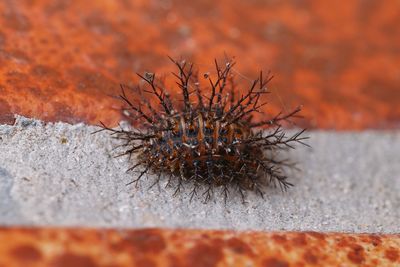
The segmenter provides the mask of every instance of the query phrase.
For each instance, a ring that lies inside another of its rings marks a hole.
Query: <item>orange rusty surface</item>
[[[118,83],[134,83],[138,81],[135,72],[154,71],[161,73],[169,72],[171,66],[166,55],[188,58],[199,64],[204,72],[212,68],[212,59],[223,57],[224,51],[238,60],[237,70],[241,77],[254,77],[260,68],[273,71],[276,77],[272,82],[273,96],[271,101],[275,110],[282,108],[287,109],[303,103],[306,119],[301,126],[334,129],[400,128],[400,26],[400,1],[317,1],[241,1],[237,0],[207,1],[130,1],[71,1],[53,0],[17,1],[7,0],[0,3],[0,121],[12,123],[12,114],[16,113],[49,121],[84,122],[96,124],[101,120],[110,125],[119,122],[118,102],[109,96],[119,93]]]
[[[48,229],[0,228],[0,266],[57,266],[62,267],[66,266],[83,267],[105,266],[109,267],[126,266],[154,267],[159,266],[184,267],[182,266],[201,267],[245,266],[264,267],[313,266],[400,266],[400,235],[346,234],[335,233],[297,232],[278,233],[218,231],[194,230],[165,230],[153,229],[131,230]]]

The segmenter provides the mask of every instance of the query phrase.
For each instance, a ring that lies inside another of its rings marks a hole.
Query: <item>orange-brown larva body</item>
[[[149,149],[143,152],[140,158],[147,158],[159,163],[154,166],[155,169],[166,169],[173,173],[182,173],[184,179],[197,178],[201,177],[205,180],[211,170],[213,175],[219,177],[218,181],[219,185],[223,183],[223,173],[237,168],[237,164],[239,157],[234,150],[238,148],[236,144],[251,134],[251,130],[246,127],[246,125],[235,123],[228,125],[221,124],[220,121],[216,120],[213,112],[205,112],[197,111],[192,119],[179,115],[175,116],[172,120],[173,128],[169,131],[164,131],[158,134],[156,138],[151,139],[148,144]],[[216,163],[224,167],[215,168]],[[248,150],[253,150],[257,148],[249,147]]]
[[[202,92],[198,81],[192,70],[193,65],[172,60],[179,72],[173,73],[182,92],[183,106],[177,108],[171,99],[163,83],[155,78],[155,74],[149,73],[140,76],[147,84],[147,89],[136,88],[141,98],[137,103],[127,98],[123,84],[121,98],[127,106],[124,110],[128,119],[133,122],[139,122],[139,130],[116,130],[104,127],[126,143],[121,145],[127,149],[121,155],[137,155],[137,163],[128,170],[133,170],[142,167],[138,177],[129,183],[138,182],[143,175],[153,171],[157,176],[156,184],[164,174],[169,177],[168,183],[174,178],[177,182],[177,193],[185,182],[193,183],[191,197],[196,195],[200,184],[207,185],[204,193],[206,201],[211,198],[213,188],[222,186],[226,199],[230,187],[236,188],[244,199],[245,190],[253,190],[263,195],[263,185],[277,183],[283,190],[292,185],[287,180],[283,169],[291,165],[286,161],[275,157],[276,151],[293,148],[292,143],[300,143],[307,138],[301,136],[304,130],[288,137],[282,129],[280,123],[296,115],[300,111],[300,107],[287,114],[279,114],[268,119],[256,122],[251,118],[254,112],[261,112],[260,108],[266,104],[261,102],[261,98],[268,91],[266,86],[272,77],[263,78],[262,72],[247,90],[236,96],[231,70],[234,63],[228,61],[222,69],[215,61],[217,76],[215,81],[209,75],[205,76],[210,85],[209,93]],[[157,100],[159,109],[154,106],[150,98]],[[270,131],[266,133],[258,127],[266,126]],[[143,95],[148,93],[148,98]]]

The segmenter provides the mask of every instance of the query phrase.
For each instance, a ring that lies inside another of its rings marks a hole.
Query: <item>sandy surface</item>
[[[189,201],[189,185],[178,197],[172,197],[174,188],[164,188],[166,181],[148,190],[155,178],[151,176],[142,180],[138,188],[124,185],[136,175],[124,172],[133,163],[124,158],[113,158],[111,150],[117,143],[106,133],[90,134],[98,128],[82,124],[72,125],[63,123],[45,124],[39,121],[18,117],[15,126],[0,125],[0,224],[127,227],[150,227],[154,226],[171,227],[251,229],[264,230],[304,230],[360,232],[400,232],[400,132],[365,131],[357,133],[309,132],[311,148],[301,147],[288,155],[298,163],[302,171],[292,173],[290,181],[296,185],[285,193],[273,188],[268,189],[264,199],[254,194],[248,195],[246,204],[242,204],[240,196],[234,192],[225,204],[222,196],[216,191],[212,200],[205,204],[202,197]]]

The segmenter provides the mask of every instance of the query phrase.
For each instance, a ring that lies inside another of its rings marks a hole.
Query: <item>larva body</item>
[[[215,60],[217,77],[215,81],[208,75],[203,76],[210,83],[209,92],[202,92],[197,76],[193,74],[192,65],[185,62],[178,62],[171,59],[178,69],[178,73],[173,73],[182,92],[183,106],[174,104],[162,81],[156,79],[154,74],[139,75],[145,82],[147,86],[143,89],[139,86],[135,88],[141,99],[131,100],[125,93],[125,86],[121,85],[122,93],[120,97],[126,105],[124,111],[127,118],[138,126],[137,130],[117,130],[102,126],[124,142],[125,151],[120,155],[136,155],[137,162],[127,171],[137,170],[142,167],[137,177],[128,184],[138,182],[146,173],[153,172],[158,177],[155,184],[164,176],[168,177],[168,184],[175,179],[177,183],[176,193],[180,191],[182,185],[187,182],[192,183],[191,197],[197,195],[197,190],[202,183],[207,189],[203,192],[206,200],[210,199],[214,187],[222,186],[225,200],[231,187],[236,188],[244,200],[244,192],[249,189],[257,192],[262,195],[264,185],[277,182],[281,189],[285,189],[291,185],[287,180],[283,169],[292,165],[287,160],[275,157],[276,152],[291,148],[293,143],[300,143],[307,138],[301,136],[304,130],[288,137],[281,127],[280,123],[296,116],[300,109],[299,107],[286,114],[279,114],[257,122],[253,121],[253,112],[262,113],[261,108],[267,103],[259,101],[267,91],[266,85],[272,77],[263,78],[262,71],[247,91],[242,91],[239,95],[235,90],[231,70],[234,63],[228,61],[222,69]],[[259,127],[267,127],[266,133]],[[154,101],[158,102],[158,107],[154,106]]]
[[[214,113],[198,111],[192,118],[186,118],[182,115],[175,116],[172,121],[173,126],[172,130],[159,133],[157,137],[150,140],[148,145],[148,149],[142,152],[140,158],[147,158],[159,163],[154,168],[170,172],[176,175],[181,175],[183,179],[193,179],[204,182],[215,182],[222,184],[234,175],[246,175],[240,172],[246,172],[245,162],[244,161],[248,154],[254,153],[257,148],[243,144],[239,145],[243,140],[251,135],[251,131],[244,125],[237,123],[233,123],[229,125],[225,125],[216,118]]]

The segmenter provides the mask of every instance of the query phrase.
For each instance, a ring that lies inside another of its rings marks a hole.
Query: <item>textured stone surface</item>
[[[117,111],[111,109],[119,107],[119,103],[109,96],[118,93],[118,83],[134,83],[138,81],[135,72],[154,71],[164,74],[170,71],[167,55],[188,58],[199,64],[202,72],[211,71],[214,57],[222,58],[224,52],[237,58],[239,82],[247,82],[248,77],[255,77],[259,69],[272,70],[276,77],[272,83],[273,95],[270,103],[276,109],[288,109],[299,104],[304,104],[304,114],[308,119],[301,123],[309,127],[335,129],[398,128],[400,116],[400,50],[400,1],[349,1],[345,3],[334,1],[198,1],[189,4],[185,1],[65,1],[40,0],[36,1],[0,1],[0,121],[12,123],[12,114],[16,113],[49,121],[84,122],[95,124],[100,120],[115,124],[120,118]]]
[[[113,158],[111,149],[118,143],[106,133],[90,134],[98,128],[82,124],[72,125],[62,123],[46,124],[40,121],[26,119],[19,117],[16,126],[0,126],[0,152],[0,189],[2,200],[0,204],[0,224],[100,226],[115,227],[155,227],[219,228],[263,230],[299,230],[391,233],[400,231],[400,195],[399,175],[400,171],[400,135],[399,131],[389,132],[339,133],[327,132],[310,132],[310,144],[313,148],[300,147],[289,154],[302,171],[291,173],[291,181],[296,185],[284,194],[275,188],[268,188],[264,199],[254,194],[248,195],[246,204],[242,204],[240,196],[233,191],[226,204],[217,189],[212,200],[204,205],[202,196],[190,202],[188,196],[190,185],[177,197],[173,197],[174,188],[163,188],[167,181],[163,179],[158,186],[147,189],[156,179],[152,175],[142,180],[138,187],[125,185],[136,177],[138,173],[124,173],[132,163],[125,158]]]

